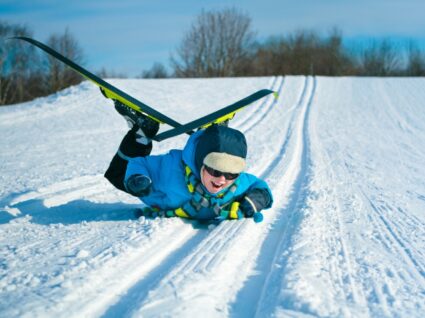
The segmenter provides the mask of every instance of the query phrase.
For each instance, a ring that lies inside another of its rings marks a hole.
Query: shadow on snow
[[[27,216],[31,216],[31,222],[43,225],[58,224],[77,224],[83,222],[106,221],[123,221],[135,218],[134,214],[134,210],[142,205],[138,204],[116,203],[98,203],[85,200],[78,200],[72,201],[53,207],[46,207],[43,199],[33,199],[21,203],[15,204],[12,207],[19,210],[16,216],[4,209],[0,210],[0,224],[4,224],[16,219]]]

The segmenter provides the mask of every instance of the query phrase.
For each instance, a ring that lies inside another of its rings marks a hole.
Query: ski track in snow
[[[314,95],[316,80],[310,77],[306,77],[300,97],[294,108],[297,112],[292,113],[286,137],[278,154],[261,177],[265,177],[274,170],[283,172],[277,183],[270,184],[274,191],[281,194],[290,193],[290,196],[276,202],[276,206],[285,206],[278,211],[277,220],[273,223],[273,228],[263,244],[263,248],[258,260],[257,270],[265,274],[253,277],[239,293],[239,299],[233,306],[235,316],[270,316],[279,300],[278,295],[282,286],[276,283],[284,275],[285,265],[282,256],[290,244],[292,235],[297,228],[301,217],[297,208],[303,206],[306,195],[305,191],[308,181],[309,164],[307,131],[308,114]],[[285,163],[282,159],[286,154],[291,140],[296,148],[292,151],[290,161]],[[246,302],[247,297],[251,301]]]
[[[116,190],[105,181],[101,173],[88,175],[80,174],[55,183],[42,182],[36,190],[18,191],[30,185],[21,184],[14,193],[7,189],[0,201],[0,271],[0,315],[10,317],[98,317],[157,316],[188,317],[197,316],[268,317],[272,316],[369,317],[421,317],[425,311],[424,220],[401,202],[397,205],[387,197],[378,176],[362,184],[355,177],[374,167],[375,161],[363,163],[361,154],[340,148],[335,139],[344,135],[344,124],[336,119],[330,130],[321,128],[327,115],[332,118],[350,110],[337,104],[341,113],[328,107],[331,89],[325,77],[279,77],[257,79],[279,93],[279,99],[269,96],[237,114],[231,125],[245,132],[251,149],[249,153],[250,171],[267,180],[275,196],[274,208],[264,211],[264,223],[254,224],[251,219],[224,222],[211,230],[181,219],[132,220],[132,210],[140,204],[138,200]],[[71,116],[81,108],[82,97],[86,106],[103,102],[87,82],[45,99],[37,99],[27,113],[23,105],[0,115],[4,129],[29,125],[33,117],[54,122],[56,116]],[[393,83],[372,81],[365,86],[380,92],[386,107],[379,116],[387,116],[387,123],[399,128],[401,147],[395,158],[407,169],[422,173],[417,163],[425,158],[424,149],[411,146],[410,136],[414,134],[425,144],[423,129],[408,111],[397,107],[398,95],[390,97],[386,93]],[[121,128],[118,124],[109,130],[98,127],[89,130],[99,138],[106,138]],[[88,113],[100,112],[100,122],[107,122],[108,115],[115,120],[113,110],[99,106]],[[424,208],[424,186],[417,194],[408,191]],[[70,129],[63,136],[79,139],[85,132]],[[417,87],[410,87],[409,105],[417,102]],[[254,87],[255,79],[234,79],[249,87]],[[112,154],[116,145],[109,143],[103,149]],[[380,120],[373,119],[369,122],[379,131]],[[346,122],[347,126],[363,123],[354,119]],[[162,143],[157,150],[165,150],[171,143]],[[409,181],[421,184],[411,173]],[[89,160],[97,158],[94,152],[87,155]],[[352,86],[344,86],[348,95]],[[35,131],[42,131],[43,127],[35,126]],[[389,136],[384,144],[392,144]],[[57,108],[62,102],[69,106]],[[101,158],[103,166],[109,160]]]

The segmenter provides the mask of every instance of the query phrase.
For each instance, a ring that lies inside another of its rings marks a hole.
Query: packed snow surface
[[[219,79],[109,80],[114,85],[180,122],[184,123],[229,104],[264,87],[280,92],[277,100],[270,96],[253,104],[237,114],[231,125],[245,132],[249,144],[248,171],[266,180],[274,192],[274,207],[264,212],[265,220],[257,225],[250,219],[223,222],[213,229],[180,219],[134,219],[133,210],[141,205],[139,200],[115,189],[102,177],[126,130],[126,124],[95,86],[86,82],[51,96],[20,105],[0,107],[0,317],[311,317],[425,317],[425,78],[334,78],[302,76]],[[184,146],[187,135],[154,144],[154,155]]]

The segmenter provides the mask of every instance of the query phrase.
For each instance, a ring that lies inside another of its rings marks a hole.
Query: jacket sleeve
[[[153,185],[158,182],[161,176],[160,173],[167,165],[166,163],[170,161],[170,154],[163,154],[165,155],[160,155],[141,157],[131,158],[128,163],[124,181],[125,185],[131,176],[139,174],[139,175],[143,175],[151,179]]]
[[[181,151],[177,150],[171,150],[169,153],[161,155],[153,155],[142,157],[131,158],[128,163],[124,181],[125,184],[130,177],[137,174],[146,176],[152,181],[152,185],[154,189],[159,186],[164,187],[171,183],[169,179],[173,169],[178,169],[178,165],[181,161]]]
[[[128,179],[133,175],[143,175],[148,177],[152,180],[152,175],[151,177],[152,171],[152,165],[148,159],[149,157],[137,157],[135,158],[131,158],[128,162],[128,163],[124,180],[124,183],[127,183]]]

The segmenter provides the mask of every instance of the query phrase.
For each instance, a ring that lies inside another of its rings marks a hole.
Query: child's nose
[[[226,182],[226,178],[222,175],[221,176],[217,178],[220,182]]]

